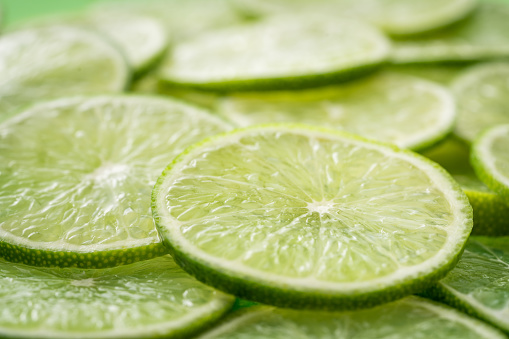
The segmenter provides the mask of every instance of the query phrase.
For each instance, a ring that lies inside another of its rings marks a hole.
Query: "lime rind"
[[[446,171],[431,161],[412,152],[399,149],[392,145],[372,142],[348,133],[303,125],[274,124],[241,129],[213,137],[192,146],[176,158],[165,170],[155,185],[152,195],[152,210],[157,227],[165,245],[180,266],[200,280],[219,289],[246,299],[283,307],[332,309],[350,309],[363,308],[394,300],[421,290],[438,280],[454,267],[460,256],[472,228],[472,210],[467,198],[459,186]],[[435,173],[440,188],[447,187],[448,194],[456,212],[454,224],[459,225],[443,247],[440,254],[420,267],[405,268],[404,276],[393,274],[373,281],[338,284],[309,279],[292,279],[243,267],[236,267],[230,262],[208,257],[206,253],[180,238],[172,229],[175,225],[165,207],[164,196],[172,182],[171,178],[187,160],[193,158],[194,154],[207,147],[216,147],[214,143],[230,139],[234,140],[247,133],[271,129],[275,131],[283,131],[322,136],[326,133],[327,137],[343,139],[385,152],[393,152],[417,166],[424,166]]]
[[[504,140],[496,141],[495,138],[503,138],[509,141],[509,124],[492,127],[488,129],[479,135],[472,147],[471,156],[471,163],[474,168],[477,175],[489,188],[501,196],[504,201],[509,207],[509,157],[507,151],[507,144]],[[495,149],[499,152],[494,154]]]
[[[3,317],[0,321],[0,335],[9,337],[52,338],[160,338],[189,336],[213,323],[231,308],[234,298],[217,291],[198,282],[181,270],[168,255],[158,258],[120,267],[87,270],[72,268],[41,268],[9,263],[0,259],[0,284],[4,293],[1,296]]]

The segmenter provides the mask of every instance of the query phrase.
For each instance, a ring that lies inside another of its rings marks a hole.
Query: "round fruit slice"
[[[21,30],[0,37],[0,71],[2,78],[0,85],[0,121],[5,119],[24,106],[37,101],[68,95],[74,95],[90,93],[97,93],[120,92],[126,87],[129,77],[128,68],[123,57],[116,49],[96,35],[89,32],[72,27],[64,26]]]
[[[472,228],[472,211],[467,199],[457,184],[441,167],[411,152],[370,142],[345,133],[304,126],[276,125],[239,130],[194,146],[183,153],[163,173],[153,190],[153,212],[161,237],[181,266],[204,282],[242,298],[269,304],[299,308],[323,308],[346,309],[366,307],[396,299],[419,290],[437,280],[453,267]]]
[[[197,339],[211,339],[216,338],[229,339],[240,338],[244,339],[267,338],[331,339],[336,338],[348,339],[366,338],[415,339],[425,338],[448,339],[499,339],[505,338],[504,334],[480,321],[469,317],[453,309],[416,297],[410,297],[405,299],[367,310],[340,313],[316,312],[307,312],[259,306],[237,312],[227,320],[217,327],[201,335]]]
[[[509,250],[509,241],[508,237],[489,239],[478,237],[472,237],[467,246],[457,266],[443,279],[434,287],[427,292],[432,298],[437,299],[488,322],[509,333],[509,308],[508,304],[509,294]]]
[[[502,196],[509,206],[509,124],[494,127],[488,130],[477,139],[472,148],[471,159],[472,164],[479,178],[491,189]]]
[[[387,39],[375,29],[361,22],[333,17],[309,19],[302,16],[280,18],[249,25],[239,26],[202,35],[191,40],[176,45],[171,59],[162,66],[161,78],[171,84],[208,90],[222,91],[267,89],[280,89],[310,87],[347,79],[378,67],[388,57],[389,45]]]
[[[455,105],[454,100],[447,90],[439,85],[416,78],[395,73],[385,72],[361,80],[340,85],[317,89],[298,91],[257,93],[241,94],[224,98],[218,108],[219,112],[238,126],[246,126],[263,123],[278,122],[297,122],[341,129],[369,138],[396,144],[401,147],[417,149],[429,146],[446,136],[452,129],[455,118]]]
[[[234,298],[212,289],[195,280],[179,268],[170,256],[161,257],[124,266],[107,269],[39,268],[6,262],[0,259],[0,302],[2,306],[2,317],[0,317],[0,336],[31,338],[130,338],[179,337],[190,334],[215,321],[231,307]]]
[[[226,130],[228,126],[220,120],[196,108],[174,101],[148,97],[124,96],[99,96],[61,99],[37,105],[12,118],[0,125],[0,235],[0,255],[10,261],[19,261],[35,265],[52,266],[104,267],[127,263],[163,254],[165,251],[158,238],[150,212],[150,193],[156,179],[168,161],[189,145],[206,137]]]
[[[509,63],[490,63],[483,64],[470,68],[463,73],[453,82],[452,87],[457,101],[458,115],[455,132],[459,137],[471,143],[481,131],[492,126],[509,123]]]
[[[396,41],[393,46],[393,61],[397,63],[420,63],[456,61],[474,61],[505,57],[509,56],[509,15],[509,5],[502,3],[483,3],[469,18],[441,31],[418,38]]]

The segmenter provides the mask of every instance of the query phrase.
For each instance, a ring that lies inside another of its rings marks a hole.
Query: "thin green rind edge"
[[[470,154],[470,162],[476,174],[481,181],[489,188],[500,196],[503,200],[509,207],[509,187],[495,178],[495,176],[491,174],[489,169],[484,160],[480,149],[480,145],[484,138],[488,137],[492,130],[499,128],[502,126],[506,126],[509,132],[509,124],[500,124],[487,129],[480,133],[473,142]]]
[[[124,265],[161,256],[169,253],[166,247],[160,242],[148,244],[142,246],[114,248],[100,251],[86,251],[84,252],[59,250],[55,251],[14,244],[0,240],[0,257],[8,261],[12,262],[25,264],[33,266],[52,267],[73,267],[98,269]],[[112,93],[110,94],[92,94],[61,97],[29,104],[4,121],[0,121],[0,127],[25,112],[37,106],[65,100],[82,100],[100,98],[135,98],[153,100],[164,102],[174,103],[181,105],[189,106],[193,109],[209,116],[229,128],[230,124],[206,109],[201,107],[176,98],[152,94],[126,93]]]
[[[175,80],[170,77],[166,77],[163,71],[159,76],[159,86],[162,90],[173,87],[184,88],[221,93],[250,91],[254,90],[259,91],[284,90],[303,89],[324,86],[332,84],[346,82],[363,76],[376,71],[388,63],[382,58],[379,62],[373,62],[355,66],[345,69],[321,73],[310,74],[298,76],[270,77],[262,78],[231,80],[205,83],[203,82],[187,82]]]
[[[467,197],[459,185],[448,172],[434,162],[425,157],[408,150],[401,149],[394,145],[366,139],[356,135],[341,131],[301,124],[267,124],[237,129],[213,136],[191,146],[184,151],[173,160],[158,179],[152,192],[152,210],[155,224],[163,243],[179,266],[197,279],[217,289],[247,300],[282,307],[304,309],[343,310],[353,310],[371,307],[399,299],[409,295],[418,293],[432,286],[454,268],[461,257],[473,225],[473,215],[472,208]],[[394,285],[378,290],[356,294],[326,293],[292,290],[291,286],[279,287],[273,287],[266,283],[254,281],[239,274],[229,274],[188,254],[178,246],[174,246],[165,234],[164,227],[157,211],[157,199],[160,187],[175,165],[181,161],[186,155],[199,148],[218,139],[248,130],[258,130],[265,127],[282,127],[288,130],[299,130],[316,131],[382,146],[416,157],[427,163],[447,177],[464,205],[463,211],[468,220],[465,226],[465,233],[462,239],[456,244],[457,254],[439,268],[399,285]]]

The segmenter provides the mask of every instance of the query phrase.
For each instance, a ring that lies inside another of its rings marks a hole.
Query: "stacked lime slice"
[[[152,257],[165,253],[157,235],[150,212],[150,193],[156,179],[168,161],[189,145],[203,138],[227,130],[228,124],[194,107],[177,102],[158,98],[129,96],[100,96],[62,99],[36,105],[0,125],[0,239],[0,255],[8,260],[46,266],[107,267]]]
[[[427,147],[445,137],[452,128],[455,118],[454,100],[448,90],[433,83],[412,77],[384,71],[373,76],[339,86],[332,86],[318,89],[295,91],[239,94],[230,96],[223,99],[217,109],[224,116],[240,127],[264,123],[282,122],[304,123],[341,129],[370,138],[392,143],[402,147],[416,149]]]
[[[236,131],[194,146],[178,157],[161,176],[153,192],[154,217],[163,240],[183,268],[210,285],[248,299],[282,306],[343,309],[367,307],[399,298],[419,290],[442,276],[454,266],[472,227],[472,212],[466,196],[447,173],[433,163],[412,153],[373,143],[342,133],[304,127],[276,125]]]
[[[113,47],[95,34],[77,28],[65,26],[28,29],[7,34],[0,38],[0,70],[2,77],[0,84],[0,121],[4,120],[21,108],[37,101],[68,95],[74,95],[92,93],[105,93],[122,91],[127,85],[129,78],[129,71],[123,56]]]

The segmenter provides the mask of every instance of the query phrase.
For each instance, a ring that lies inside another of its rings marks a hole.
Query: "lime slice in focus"
[[[178,157],[159,179],[153,191],[153,210],[158,229],[165,244],[183,268],[204,282],[242,298],[284,307],[349,309],[373,306],[413,293],[437,280],[453,267],[472,228],[472,212],[467,198],[453,179],[441,168],[432,162],[411,152],[369,142],[345,133],[304,126],[273,125],[239,130],[193,146]]]
[[[204,34],[175,46],[172,56],[161,66],[161,79],[171,84],[205,90],[221,91],[269,89],[282,89],[312,87],[351,78],[380,66],[388,57],[389,47],[387,39],[374,28],[361,22],[334,16],[308,18],[301,16],[279,18],[250,25],[239,26]]]
[[[206,137],[226,130],[228,126],[220,120],[192,106],[169,100],[138,96],[98,96],[60,99],[34,106],[0,125],[0,236],[0,255],[8,260],[43,266],[73,266],[98,268],[128,263],[166,253],[157,235],[150,211],[150,193],[156,179],[168,161],[189,145]]]
[[[179,268],[169,256],[161,257],[124,266],[107,269],[41,268],[9,263],[0,259],[0,302],[2,306],[2,317],[0,317],[0,335],[10,337],[39,338],[149,338],[188,335],[213,322],[230,308],[234,299],[195,280]]]
[[[218,107],[217,111],[238,126],[243,127],[256,124],[276,122],[288,122],[303,123],[341,129],[369,138],[396,144],[401,147],[417,149],[429,146],[446,136],[452,129],[455,118],[455,105],[454,100],[448,90],[436,84],[401,74],[385,72],[354,82],[349,82],[342,85],[301,91],[254,93],[233,95],[223,99]]]
[[[367,310],[340,313],[314,312],[307,312],[259,306],[240,311],[231,316],[228,320],[197,338],[200,339],[251,339],[266,338],[333,339],[338,338],[347,339],[366,338],[389,339],[419,339],[424,338],[447,339],[504,339],[504,335],[495,329],[478,320],[469,317],[453,309],[416,297],[411,297]]]
[[[4,120],[26,105],[42,100],[69,95],[78,95],[92,93],[99,93],[120,92],[126,87],[129,79],[129,72],[123,56],[113,47],[97,35],[77,28],[64,26],[21,30],[4,35],[0,39],[0,71],[2,78],[0,85],[0,121]]]

